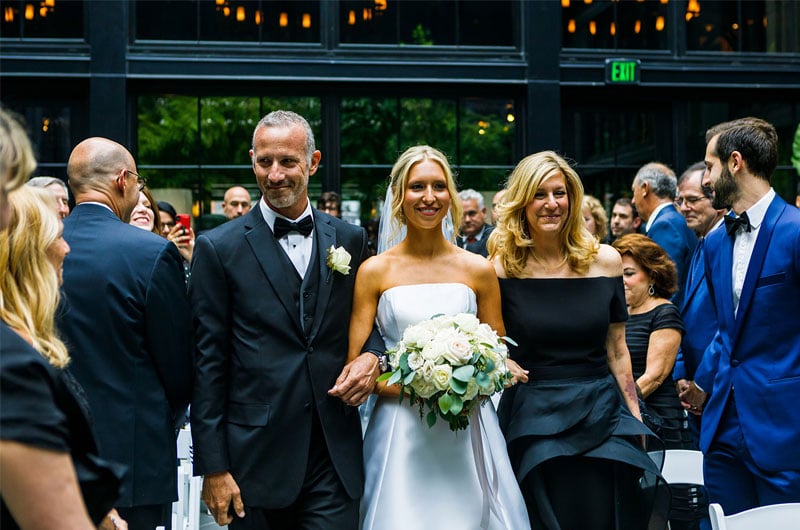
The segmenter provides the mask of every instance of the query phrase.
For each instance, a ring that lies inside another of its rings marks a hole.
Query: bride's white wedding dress
[[[453,432],[441,418],[431,429],[420,416],[418,409],[405,400],[400,405],[397,398],[377,398],[364,438],[365,488],[361,506],[362,528],[378,530],[506,529],[516,530],[529,528],[527,511],[508,458],[505,442],[498,424],[494,407],[488,400],[471,416],[468,430]],[[378,304],[377,317],[379,329],[389,349],[401,339],[405,328],[438,314],[476,313],[476,299],[473,290],[461,283],[398,285],[383,292]]]

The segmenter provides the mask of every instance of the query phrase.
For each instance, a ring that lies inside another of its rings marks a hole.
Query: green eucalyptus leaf
[[[412,371],[403,379],[403,385],[408,386],[406,385],[410,385],[413,381],[416,374],[416,373]]]
[[[387,383],[388,386],[398,383],[402,378],[402,374],[400,370],[397,370],[393,372]]]
[[[448,411],[451,406],[453,401],[453,397],[447,393],[443,393],[438,399],[438,404],[439,408],[443,413]]]
[[[436,422],[437,420],[437,416],[435,412],[431,411],[427,414],[426,419],[427,423],[430,429]]]
[[[451,378],[449,386],[455,393],[460,394],[465,394],[467,387],[467,382],[461,381],[455,378]]]
[[[460,396],[456,396],[452,396],[451,402],[449,408],[449,412],[454,415],[459,415],[463,408],[463,401]]]
[[[474,366],[470,365],[466,365],[456,368],[452,373],[452,378],[465,383],[470,381],[473,376],[475,372]]]

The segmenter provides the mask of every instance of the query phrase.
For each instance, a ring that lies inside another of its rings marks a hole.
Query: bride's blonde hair
[[[67,348],[57,335],[53,318],[59,302],[59,285],[57,273],[47,256],[48,249],[59,238],[61,223],[52,205],[52,196],[48,190],[24,186],[8,194],[11,215],[7,229],[0,232],[0,267],[5,271],[0,277],[0,318],[12,328],[24,332],[31,339],[33,347],[45,357],[52,366],[63,368],[70,362]]]

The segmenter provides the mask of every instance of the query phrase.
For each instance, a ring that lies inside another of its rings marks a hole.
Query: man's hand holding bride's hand
[[[218,525],[223,526],[230,524],[233,520],[233,516],[229,509],[232,504],[233,512],[242,519],[245,515],[243,503],[238,485],[228,471],[219,473],[205,475],[203,480],[202,497],[215,519]]]
[[[529,371],[522,368],[519,364],[514,361],[510,359],[506,359],[506,364],[508,371],[512,374],[506,385],[508,387],[512,386],[518,383],[526,383],[528,380],[528,375]]]
[[[336,381],[334,387],[327,391],[329,395],[339,398],[348,405],[357,406],[363,403],[369,397],[375,386],[377,378],[380,374],[378,359],[375,355],[369,352],[364,352],[345,366]]]

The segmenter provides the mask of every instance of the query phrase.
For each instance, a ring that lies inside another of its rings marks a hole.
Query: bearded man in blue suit
[[[710,501],[720,503],[726,513],[735,513],[762,505],[800,501],[800,417],[795,409],[800,397],[800,229],[800,210],[787,204],[771,187],[770,180],[778,161],[777,133],[771,124],[756,118],[745,118],[714,127],[707,133],[706,172],[703,183],[714,188],[714,207],[731,206],[733,213],[725,218],[726,230],[716,230],[705,239],[705,267],[719,328],[695,375],[696,387],[682,394],[683,399],[703,411],[700,448],[705,453],[704,475]]]

